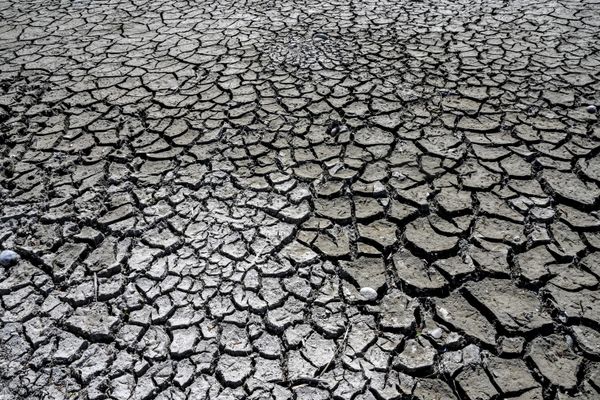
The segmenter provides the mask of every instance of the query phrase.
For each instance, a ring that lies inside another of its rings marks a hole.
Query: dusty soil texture
[[[126,399],[471,400],[504,399],[535,400],[600,399],[600,126],[600,1],[462,0],[250,0],[246,1],[104,0],[0,0],[0,249],[15,250],[21,260],[0,266],[0,399]]]

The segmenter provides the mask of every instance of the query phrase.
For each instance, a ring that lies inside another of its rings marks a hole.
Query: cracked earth
[[[20,259],[0,266],[0,399],[250,399],[591,400],[600,398],[600,127],[594,105],[600,103],[600,1],[507,1],[267,0],[189,2],[170,0],[0,0],[0,249],[16,251]]]

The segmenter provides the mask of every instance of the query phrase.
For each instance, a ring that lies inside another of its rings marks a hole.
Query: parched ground
[[[245,1],[109,0],[0,0],[0,249],[14,249],[22,258],[16,265],[0,267],[0,399],[248,399],[591,400],[600,398],[600,126],[592,104],[600,104],[600,3],[596,0],[439,0],[249,0]]]

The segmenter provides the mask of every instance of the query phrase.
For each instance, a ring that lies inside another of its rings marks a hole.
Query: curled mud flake
[[[322,41],[322,40],[326,40],[330,37],[328,35],[322,32],[318,32],[313,35],[313,40]],[[336,129],[337,131],[337,126]]]

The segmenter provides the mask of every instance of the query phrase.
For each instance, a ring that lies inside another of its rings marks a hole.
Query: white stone
[[[437,328],[432,329],[429,333],[432,338],[437,339],[441,338],[443,334],[443,332],[441,328],[437,327]]]
[[[360,293],[366,300],[371,301],[377,299],[378,295],[376,291],[372,288],[368,287],[364,287],[360,289]]]
[[[0,265],[6,266],[10,266],[15,264],[17,263],[19,259],[19,255],[15,252],[11,250],[4,250],[0,252]]]

